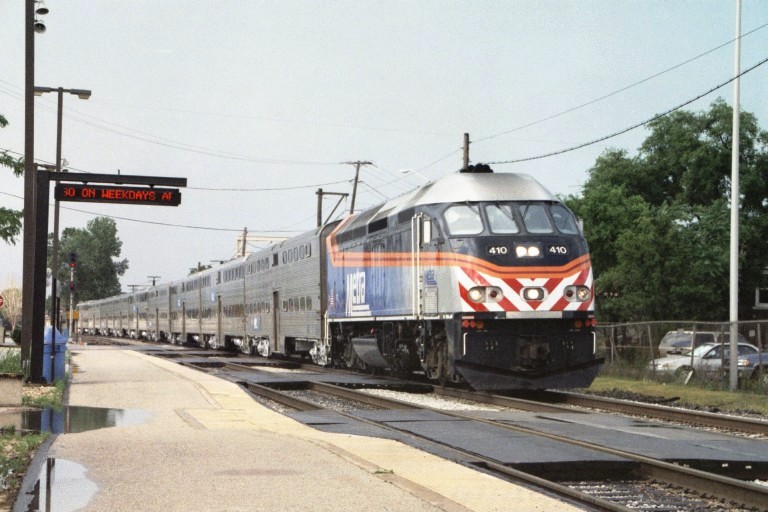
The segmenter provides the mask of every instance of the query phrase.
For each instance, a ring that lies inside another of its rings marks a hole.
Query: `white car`
[[[652,360],[648,365],[648,369],[656,372],[673,374],[691,371],[703,373],[714,373],[720,371],[724,361],[727,368],[730,360],[730,345],[723,344],[706,343],[683,355],[677,356],[668,356]],[[758,354],[759,348],[748,343],[738,343],[738,355]]]

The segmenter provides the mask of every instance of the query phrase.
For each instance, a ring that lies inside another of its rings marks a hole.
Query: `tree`
[[[649,123],[650,134],[640,147],[637,156],[630,157],[625,150],[606,150],[591,169],[581,197],[570,196],[565,200],[584,221],[596,275],[595,284],[599,317],[605,321],[662,320],[724,320],[728,317],[731,147],[732,109],[719,98],[704,112],[676,112]],[[768,264],[768,135],[759,128],[755,116],[744,111],[740,121],[740,163],[741,193],[740,226],[740,318],[751,317],[755,288],[764,284],[764,270]]]
[[[189,271],[189,275],[193,275],[193,274],[207,270],[213,267],[211,266],[213,265],[203,265],[199,262],[198,261],[197,266],[198,267],[190,268]]]
[[[13,331],[21,318],[22,304],[22,290],[11,280],[0,294],[4,299],[4,305],[0,312],[2,312],[2,316],[11,324],[11,330]]]
[[[3,207],[0,207],[0,239],[7,243],[15,244],[16,238],[21,231],[23,212]],[[7,167],[11,169],[16,176],[22,175],[24,170],[24,164],[23,159],[13,157],[4,151],[0,151],[0,167]],[[0,114],[0,128],[6,127],[9,122]]]
[[[122,243],[117,236],[117,230],[114,220],[104,217],[98,217],[89,222],[86,229],[67,228],[62,232],[58,260],[60,264],[57,274],[58,283],[70,283],[69,253],[76,254],[76,264],[74,268],[74,291],[76,303],[116,295],[122,292],[118,276],[123,275],[128,268],[128,259],[114,260],[120,256]],[[62,305],[69,308],[69,299],[68,286],[62,284],[60,288],[62,295]],[[52,254],[52,237],[49,241],[49,254]]]

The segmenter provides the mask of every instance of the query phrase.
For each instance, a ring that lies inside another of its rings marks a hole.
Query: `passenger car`
[[[739,379],[747,379],[762,380],[762,384],[768,385],[768,348],[764,348],[762,352],[740,355],[737,362],[738,371],[739,375]]]
[[[648,369],[656,372],[673,374],[693,371],[706,374],[720,372],[724,360],[727,368],[730,357],[730,348],[729,344],[711,343],[706,343],[683,355],[662,357],[652,360],[648,365]],[[737,344],[739,357],[758,354],[759,348],[749,343],[741,342]]]
[[[705,344],[710,344],[729,343],[730,337],[729,333],[724,333],[712,331],[702,331],[676,330],[667,332],[660,342],[658,350],[660,358],[672,354],[682,354],[690,351],[691,348],[695,348]],[[746,338],[739,334],[738,339],[739,343],[747,343]]]

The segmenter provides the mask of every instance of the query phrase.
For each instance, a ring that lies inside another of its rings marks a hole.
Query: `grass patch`
[[[661,398],[670,398],[679,397],[675,404],[704,409],[718,409],[725,412],[743,412],[748,411],[768,416],[768,401],[766,395],[749,391],[721,391],[685,385],[677,383],[662,383],[645,380],[638,380],[613,376],[599,376],[587,391],[603,394],[618,391],[646,395]]]
[[[4,428],[0,432],[0,505],[10,510],[21,486],[22,479],[33,456],[38,447],[50,434],[46,433],[18,436],[12,429]]]
[[[0,359],[0,374],[12,374],[19,375],[23,374],[22,370],[21,355],[20,350],[7,350]]]

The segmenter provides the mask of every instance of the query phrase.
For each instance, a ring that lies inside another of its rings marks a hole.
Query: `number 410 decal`
[[[566,246],[550,246],[548,249],[549,253],[563,255],[568,253],[568,250]]]

